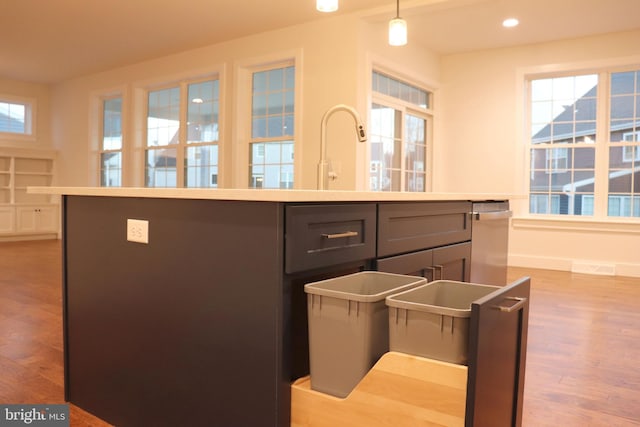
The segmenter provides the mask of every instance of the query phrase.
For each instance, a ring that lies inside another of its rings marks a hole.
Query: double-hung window
[[[373,101],[370,114],[369,136],[370,144],[369,185],[371,191],[399,191],[422,192],[429,190],[429,149],[431,145],[432,107],[432,93],[413,85],[377,71],[373,71],[372,80]]]
[[[149,91],[147,95],[147,124],[145,158],[145,186],[150,187],[217,187],[218,183],[219,104],[219,82],[217,77],[203,80],[184,82],[168,87]]]
[[[122,120],[122,97],[118,96],[117,97],[107,98],[102,100],[102,131],[100,153],[100,185],[106,187],[117,187],[122,186],[122,153],[123,143]]]
[[[251,127],[249,171],[249,188],[265,188],[286,189],[293,188],[294,182],[294,146],[295,68],[292,64],[273,68],[254,71],[252,75],[251,108]]]
[[[0,136],[5,137],[17,137],[33,136],[33,131],[34,101],[11,97],[4,97],[0,95]]]
[[[535,214],[604,217],[640,217],[640,162],[638,153],[640,126],[640,71],[636,70],[619,72],[606,70],[595,73],[534,78],[529,81],[530,136],[529,141],[530,171],[529,184],[529,212]]]

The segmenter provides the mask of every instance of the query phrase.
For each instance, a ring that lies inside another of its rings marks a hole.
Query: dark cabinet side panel
[[[270,427],[289,425],[287,388],[282,385],[281,361],[283,320],[282,315],[282,208],[278,204],[187,200],[83,197],[67,196],[65,210],[65,309],[67,381],[66,393],[70,402],[117,426],[237,425]],[[149,220],[149,245],[126,241],[126,218]]]
[[[522,425],[522,417],[527,341],[530,289],[530,279],[525,277],[473,303],[469,331],[469,355],[467,397],[465,423],[466,427],[518,427]]]

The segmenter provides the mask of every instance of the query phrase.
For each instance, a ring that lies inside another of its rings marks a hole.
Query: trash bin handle
[[[324,238],[329,239],[334,239],[348,237],[354,237],[359,235],[360,234],[356,231],[345,231],[347,232],[332,234],[324,234],[320,235]]]
[[[519,309],[526,303],[527,299],[528,298],[518,297],[505,297],[505,300],[513,301],[517,301],[514,305],[507,307],[501,306],[497,306],[493,307],[503,312],[510,313]]]

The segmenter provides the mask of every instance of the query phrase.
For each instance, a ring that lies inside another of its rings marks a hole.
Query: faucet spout
[[[344,104],[338,104],[328,109],[323,115],[321,123],[321,136],[320,159],[318,166],[318,190],[325,190],[328,186],[329,174],[327,156],[327,152],[326,131],[329,118],[335,113],[339,111],[343,111],[349,113],[352,117],[354,119],[356,132],[359,142],[365,142],[367,139],[366,131],[359,114],[354,108]],[[330,178],[335,179],[338,178],[334,173]]]

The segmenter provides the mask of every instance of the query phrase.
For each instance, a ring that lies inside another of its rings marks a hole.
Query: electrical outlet
[[[148,234],[149,228],[149,221],[145,220],[127,219],[127,240],[133,242],[148,244],[149,240]]]

